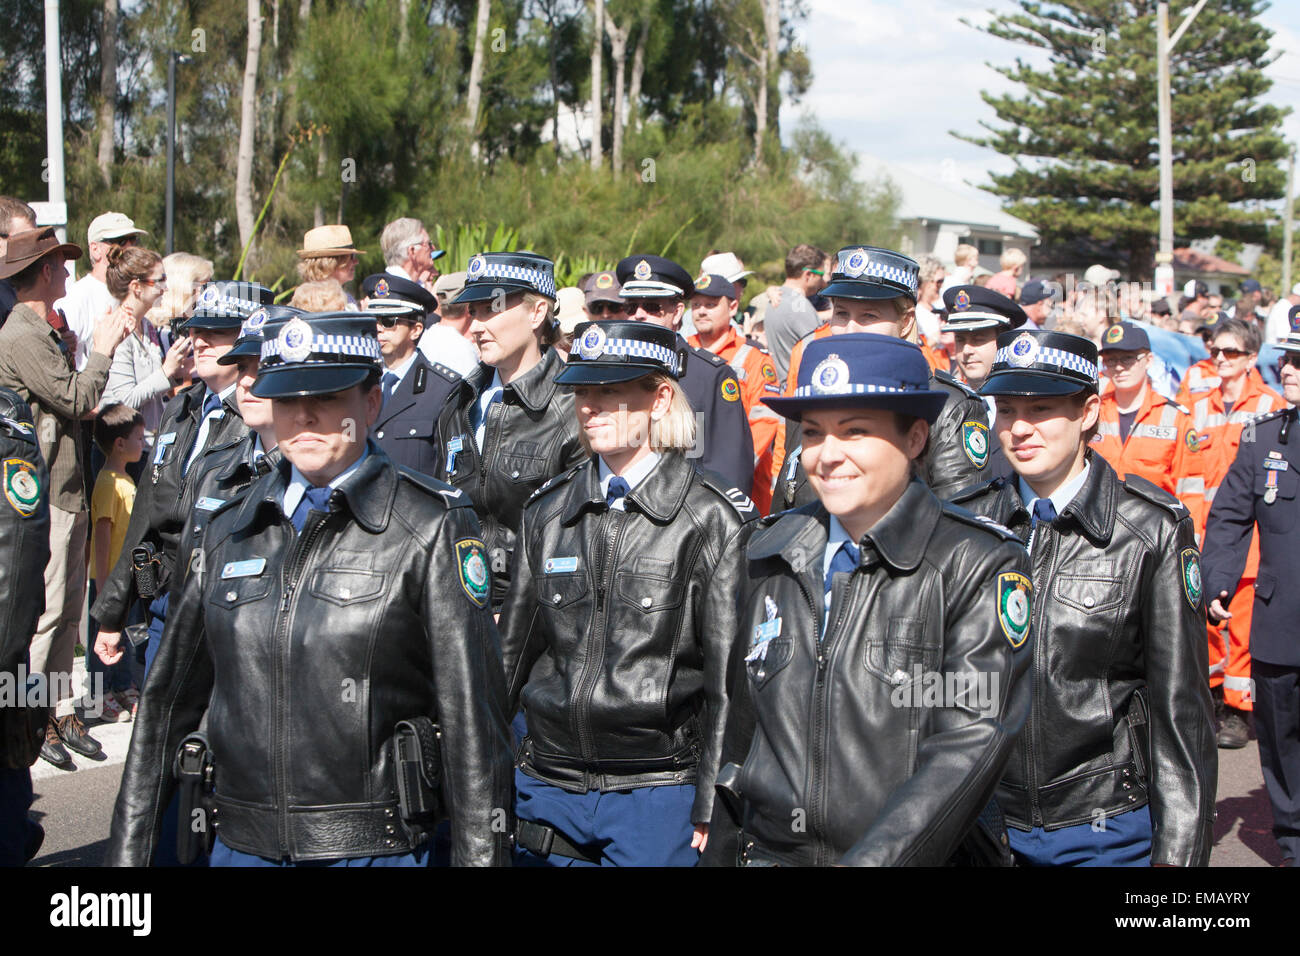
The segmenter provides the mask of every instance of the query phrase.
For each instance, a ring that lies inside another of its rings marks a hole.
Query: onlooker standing
[[[1014,299],[1017,291],[1017,282],[1027,262],[1027,257],[1022,250],[1012,247],[1004,251],[1000,258],[1000,271],[991,277],[984,287]]]
[[[466,272],[458,272],[440,277],[431,285],[435,299],[435,311],[428,313],[425,319],[425,330],[419,341],[419,349],[429,361],[450,368],[462,377],[466,377],[478,367],[479,350],[468,334],[470,320],[468,303],[452,304],[465,287]]]
[[[94,441],[107,460],[97,476],[91,500],[92,545],[91,550],[91,605],[119,557],[124,543],[136,493],[136,484],[128,472],[129,466],[141,460],[144,450],[145,422],[139,411],[121,403],[111,403],[102,408],[94,420]],[[95,653],[86,653],[86,664],[88,673],[103,672],[104,678],[103,718],[108,721],[129,721],[139,696],[133,687],[131,659],[125,656],[114,665],[105,665]],[[141,620],[137,605],[131,624]],[[98,627],[92,622],[89,633],[97,633]]]
[[[307,231],[304,235],[304,247],[297,252],[300,259],[297,269],[304,283],[333,279],[343,285],[353,281],[357,264],[363,251],[355,248],[349,228],[345,225],[325,225]],[[350,293],[345,292],[349,308],[357,308],[356,302]]]
[[[918,294],[916,309],[916,322],[919,333],[932,349],[940,347],[943,335],[939,313],[942,309],[941,290],[944,285],[946,270],[941,260],[931,255],[923,255],[918,260],[920,270]]]
[[[780,381],[784,381],[787,375],[791,350],[800,339],[822,323],[809,299],[827,285],[825,268],[828,257],[823,250],[808,244],[800,244],[791,249],[785,260],[786,277],[779,303],[768,308],[765,315],[766,340]]]
[[[156,252],[136,247],[114,247],[110,252],[106,284],[118,307],[131,317],[134,330],[115,351],[104,395],[105,401],[118,402],[141,412],[146,445],[151,447],[162,415],[162,407],[172,388],[181,381],[183,360],[190,346],[188,337],[177,337],[164,355],[160,335],[146,316],[166,291],[167,281],[163,261]]]
[[[45,608],[30,646],[31,673],[44,673],[57,703],[47,728],[42,757],[60,768],[74,769],[64,744],[85,756],[95,756],[101,749],[75,714],[71,675],[86,587],[87,500],[80,454],[80,421],[98,404],[106,383],[113,353],[129,332],[126,314],[114,309],[95,323],[91,349],[84,372],[76,372],[64,343],[50,323],[53,304],[65,294],[67,275],[65,261],[82,256],[80,246],[60,242],[51,227],[10,236],[0,276],[11,278],[18,301],[0,333],[0,385],[13,389],[31,408],[42,453],[50,471],[50,557],[45,576]],[[14,480],[6,473],[6,492]]]
[[[435,248],[428,232],[420,220],[406,217],[389,222],[381,233],[380,242],[386,265],[386,271],[395,276],[417,282],[433,292],[433,284],[440,274],[433,261],[443,256],[446,251]]]
[[[161,335],[164,349],[168,347],[172,338],[171,325],[189,315],[201,287],[212,281],[214,276],[214,267],[211,261],[190,253],[176,252],[163,258],[163,271],[167,279],[166,288],[147,316]]]
[[[293,308],[315,313],[342,311],[348,309],[351,300],[339,281],[332,278],[305,282],[296,288],[289,304]]]
[[[116,305],[106,285],[106,275],[109,263],[108,254],[114,246],[131,246],[138,242],[137,236],[149,234],[144,230],[138,229],[130,218],[121,213],[109,212],[94,218],[88,229],[88,245],[91,271],[73,283],[64,297],[54,303],[54,307],[62,312],[72,333],[76,335],[75,366],[77,371],[84,370],[92,348],[91,342],[96,323]]]
[[[943,284],[941,292],[946,292],[949,288],[960,285],[973,284],[976,270],[978,266],[978,248],[972,245],[963,243],[957,245],[954,251],[954,269],[947,273],[947,277]]]
[[[1267,342],[1276,342],[1282,339],[1292,331],[1290,323],[1289,314],[1292,307],[1300,304],[1300,283],[1296,283],[1290,291],[1289,295],[1281,297],[1269,311],[1264,330],[1263,340]]]
[[[0,196],[0,259],[3,259],[8,235],[36,228],[34,210],[26,203],[13,197]],[[7,279],[0,279],[0,327],[16,303],[16,296],[11,285]]]

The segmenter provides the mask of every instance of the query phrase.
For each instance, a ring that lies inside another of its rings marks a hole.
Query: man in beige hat
[[[92,348],[91,342],[95,326],[105,313],[114,309],[116,303],[107,288],[106,279],[110,250],[115,246],[137,245],[139,236],[148,235],[147,231],[138,228],[128,216],[119,212],[106,212],[94,218],[88,228],[87,237],[91,270],[73,283],[64,297],[54,303],[54,308],[64,315],[69,329],[76,336],[75,362],[77,371],[84,370]]]
[[[42,454],[49,470],[50,556],[45,572],[45,608],[30,646],[30,672],[43,673],[57,703],[49,723],[40,756],[63,769],[75,769],[66,747],[91,758],[102,750],[75,714],[72,681],[74,650],[80,628],[86,582],[87,500],[81,460],[80,423],[97,405],[106,384],[113,353],[129,332],[128,320],[120,310],[107,311],[87,337],[92,346],[84,372],[77,372],[62,340],[50,322],[54,303],[64,295],[67,278],[66,261],[80,258],[83,250],[73,243],[60,243],[53,229],[48,227],[10,235],[0,271],[0,278],[10,279],[18,301],[0,333],[0,385],[13,389],[31,408]],[[30,499],[19,482],[19,472],[7,463],[1,476],[8,503],[21,512]]]
[[[354,279],[357,264],[364,251],[355,248],[350,230],[346,225],[337,224],[317,227],[307,231],[304,236],[303,248],[298,250],[298,272],[303,282],[316,282],[333,278],[345,286]],[[357,309],[356,301],[349,290],[347,297],[349,308]]]

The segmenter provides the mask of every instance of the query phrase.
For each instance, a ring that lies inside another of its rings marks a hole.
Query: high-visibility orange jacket
[[[1143,401],[1134,418],[1132,429],[1126,439],[1120,435],[1120,413],[1113,389],[1102,396],[1098,430],[1091,446],[1104,457],[1121,476],[1137,474],[1180,498],[1194,515],[1201,511],[1203,486],[1202,465],[1194,426],[1188,409],[1162,396],[1148,383]]]
[[[1189,368],[1182,381],[1176,399],[1180,404],[1189,407],[1198,399],[1221,385],[1221,380],[1214,359],[1207,358],[1199,361]]]
[[[710,349],[732,367],[740,387],[741,401],[747,413],[755,451],[755,469],[750,496],[764,513],[771,505],[774,445],[779,427],[784,420],[760,401],[766,395],[780,395],[780,384],[770,354],[756,342],[748,340],[733,327],[729,327],[725,336]],[[698,334],[688,337],[687,342],[694,347],[705,348]]]
[[[951,371],[951,360],[947,352],[942,348],[931,348],[922,337],[918,344],[932,371]]]
[[[830,324],[825,323],[800,339],[792,349],[784,394],[788,396],[793,395],[796,387],[799,367],[806,344],[810,341],[832,335]],[[786,441],[786,419],[780,418],[773,457],[772,472],[773,480],[780,474],[787,456]]]

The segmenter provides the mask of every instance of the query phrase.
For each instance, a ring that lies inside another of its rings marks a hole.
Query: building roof
[[[992,201],[986,201],[950,188],[906,168],[865,153],[858,153],[859,169],[868,178],[884,176],[890,178],[901,193],[897,216],[899,220],[927,220],[933,222],[951,222],[1036,240],[1039,234],[1033,225],[1004,212]]]
[[[1176,270],[1211,275],[1222,275],[1247,277],[1251,274],[1249,270],[1239,264],[1205,252],[1188,247],[1174,249],[1173,262]]]

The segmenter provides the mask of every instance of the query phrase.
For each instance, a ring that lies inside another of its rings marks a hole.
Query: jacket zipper
[[[304,529],[306,534],[298,535],[282,594],[281,610],[275,659],[276,716],[274,766],[275,784],[275,798],[279,806],[277,818],[277,834],[282,858],[288,855],[288,805],[286,757],[287,697],[287,659],[290,640],[292,613],[290,604],[301,574],[307,563],[306,557],[328,520],[328,516],[322,516]],[[289,522],[285,517],[281,525]]]
[[[617,547],[625,522],[616,516],[617,509],[610,508],[602,518],[601,539],[605,546],[600,556],[596,606],[589,650],[585,659],[576,702],[575,719],[583,759],[590,763],[596,760],[593,736],[590,732],[590,706],[604,655],[604,641],[607,630],[606,605],[616,562],[612,559],[617,553]]]
[[[812,786],[808,810],[808,828],[816,847],[815,865],[822,866],[829,862],[824,833],[824,814],[822,804],[825,765],[824,740],[826,725],[824,718],[826,686],[825,677],[829,658],[827,640],[834,627],[828,627],[823,634],[821,627],[822,615],[812,595],[808,590],[801,577],[796,577],[799,588],[808,604],[818,630],[816,639],[817,667],[812,704],[812,729],[808,748]],[[838,626],[843,616],[842,606],[833,625]]]
[[[1042,816],[1039,798],[1037,766],[1034,745],[1037,723],[1035,716],[1039,708],[1044,660],[1046,653],[1043,638],[1043,629],[1048,601],[1044,596],[1037,599],[1037,617],[1032,661],[1033,675],[1031,707],[1023,734],[1025,745],[1026,778],[1030,805],[1030,827],[1042,827]],[[1044,529],[1035,529],[1034,543],[1038,542],[1040,535],[1046,535],[1044,567],[1050,571],[1056,548],[1057,536],[1048,523]],[[1038,565],[1031,551],[1031,566],[1036,573]],[[1050,583],[1054,574],[1044,574],[1043,580]]]

